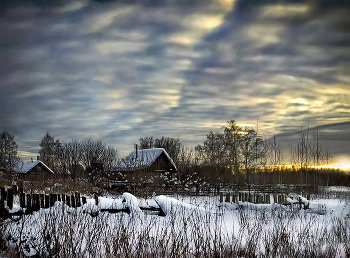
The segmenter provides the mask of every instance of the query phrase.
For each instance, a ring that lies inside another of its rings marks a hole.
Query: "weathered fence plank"
[[[71,197],[71,206],[74,208],[76,208],[76,202],[75,197],[73,194]]]
[[[45,205],[44,206],[45,208],[49,208],[50,206],[50,199],[49,195],[45,195],[44,197],[45,201],[44,199]]]
[[[12,207],[13,209],[13,189],[8,189],[7,192],[7,205],[11,211]]]
[[[66,195],[66,202],[67,206],[71,207],[71,199],[69,195]]]
[[[26,197],[26,210],[25,214],[32,214],[32,198],[31,194],[27,194]]]
[[[1,198],[4,202],[6,200],[7,194],[7,193],[5,188],[1,188]]]
[[[40,207],[43,208],[45,207],[45,195],[43,194],[38,195],[40,196]]]
[[[75,195],[76,203],[76,207],[81,207],[80,194],[81,193],[76,192]]]

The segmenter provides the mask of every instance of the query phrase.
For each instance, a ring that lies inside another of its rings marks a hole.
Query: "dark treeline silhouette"
[[[62,143],[57,138],[57,140],[48,133],[41,139],[39,153],[40,159],[57,173],[60,174],[67,174],[74,178],[77,177],[89,177],[93,182],[96,178],[98,170],[91,169],[98,164],[101,169],[110,169],[115,165],[117,158],[117,151],[112,147],[100,140],[95,141],[91,139],[77,140],[77,139]]]
[[[285,163],[286,158],[276,138],[265,139],[258,128],[248,127],[241,127],[235,120],[231,120],[217,132],[209,132],[203,143],[191,148],[184,146],[179,138],[164,136],[157,138],[151,136],[141,137],[136,145],[138,149],[159,148],[164,148],[176,164],[177,169],[176,180],[178,186],[189,185],[197,189],[206,186],[217,187],[223,184],[246,185],[267,185],[286,184],[303,185],[312,187],[338,185],[350,186],[350,174],[336,169],[322,168],[321,165],[331,165],[332,159],[330,152],[321,148],[318,129],[311,136],[311,129],[303,128],[300,132],[299,139],[291,145],[290,164]],[[40,141],[39,158],[53,170],[56,175],[65,175],[73,178],[88,178],[91,183],[101,182],[100,178],[104,175],[104,172],[113,171],[120,160],[115,149],[102,141],[89,139],[81,140],[76,139],[66,142],[61,142],[48,133]],[[8,171],[16,171],[22,164],[17,154],[17,145],[14,141],[14,137],[6,132],[2,132],[0,139],[0,160],[2,169]],[[165,182],[153,180],[155,182]]]

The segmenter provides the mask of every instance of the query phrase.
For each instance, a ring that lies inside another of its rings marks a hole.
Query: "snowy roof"
[[[123,161],[118,167],[120,169],[124,169],[131,170],[137,168],[142,168],[150,166],[163,152],[167,158],[172,166],[176,169],[176,166],[174,162],[164,148],[153,148],[151,149],[142,149],[135,151],[131,152]]]
[[[37,165],[40,164],[47,169],[50,173],[54,173],[50,168],[41,161],[39,160],[35,160],[37,161],[31,161],[27,162],[24,164],[23,165],[20,171],[18,172],[22,173],[26,173],[28,172]]]

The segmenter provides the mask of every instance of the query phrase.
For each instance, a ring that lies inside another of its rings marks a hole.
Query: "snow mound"
[[[129,193],[123,193],[123,201],[125,204],[125,206],[129,208],[131,216],[132,215],[138,215],[142,214],[142,212],[139,206],[138,199],[133,195]]]
[[[187,203],[178,200],[174,198],[163,196],[165,195],[162,195],[154,197],[154,199],[165,214],[166,215],[174,215],[178,212],[183,212],[185,211],[190,212],[194,212],[198,211],[203,212],[207,211],[203,208]]]

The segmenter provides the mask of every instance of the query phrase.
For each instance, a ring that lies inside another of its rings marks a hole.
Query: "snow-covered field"
[[[341,198],[317,198],[309,202],[309,209],[300,209],[298,205],[238,203],[219,203],[219,196],[190,197],[186,196],[157,196],[147,199],[139,199],[128,193],[114,197],[100,197],[98,206],[95,205],[95,201],[92,197],[81,207],[73,209],[58,201],[51,209],[42,209],[34,214],[2,221],[0,233],[8,249],[0,252],[0,257],[16,257],[20,252],[26,256],[47,257],[321,257],[350,257],[350,189],[341,189],[349,194]],[[156,215],[152,212],[141,211],[140,207],[161,207],[164,216]],[[126,209],[130,210],[130,214],[123,212],[115,213],[101,212],[101,209]],[[338,189],[330,189],[331,194]],[[295,201],[291,197],[290,202]]]

